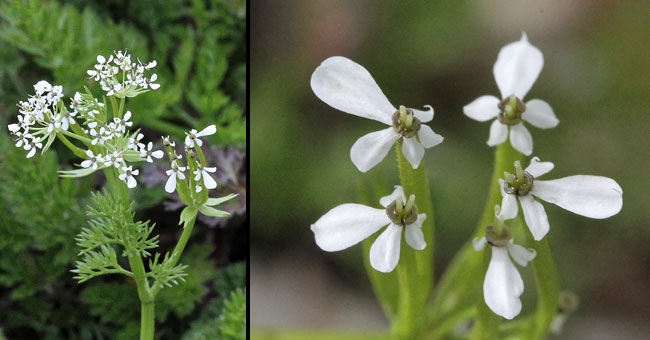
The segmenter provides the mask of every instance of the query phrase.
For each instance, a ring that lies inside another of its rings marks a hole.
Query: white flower
[[[213,189],[217,187],[217,183],[211,176],[208,172],[214,173],[216,171],[216,167],[205,167],[204,168],[202,164],[198,164],[198,168],[194,172],[195,176],[193,180],[198,181],[202,178],[204,184],[207,189]],[[197,193],[201,191],[197,189]],[[199,187],[197,184],[197,188]]]
[[[123,119],[115,118],[114,117],[114,122],[116,125],[116,131],[120,132],[125,133],[126,127],[130,127],[133,126],[133,122],[129,121],[132,115],[131,111],[126,111],[126,112],[123,117]]]
[[[162,158],[164,154],[163,151],[159,150],[154,151],[152,150],[153,146],[153,142],[149,142],[147,148],[148,149],[145,149],[143,144],[143,148],[141,148],[140,155],[141,158],[146,158],[148,163],[153,163],[153,161],[152,157],[158,158],[158,159]]]
[[[104,159],[104,165],[109,166],[113,165],[114,167],[119,169],[122,162],[123,162],[123,158],[121,154],[121,153],[116,150],[112,153],[106,155]]]
[[[144,145],[141,141],[144,136],[142,133],[138,133],[135,137],[129,137],[127,145],[127,148],[137,151],[137,150],[146,148],[145,147],[145,143]]]
[[[38,82],[34,86],[35,90],[37,95],[42,95],[46,92],[48,92],[52,90],[52,87],[50,83],[46,81],[43,80]]]
[[[51,91],[47,96],[48,100],[51,105],[56,105],[58,102],[63,96],[63,89],[61,85],[57,85],[52,87]]]
[[[202,141],[198,138],[201,137],[212,135],[216,133],[216,125],[211,125],[199,132],[193,128],[189,133],[186,133],[185,143],[186,147],[193,148],[195,143],[200,147],[202,145]]]
[[[422,222],[426,219],[426,214],[413,215],[417,209],[403,210],[401,215],[396,213],[398,204],[402,209],[405,199],[403,190],[401,186],[396,186],[394,191],[391,195],[381,198],[380,204],[388,209],[378,209],[358,204],[342,204],[332,209],[310,226],[314,233],[316,244],[322,249],[330,252],[343,250],[360,242],[387,225],[389,226],[377,237],[370,250],[370,262],[373,268],[382,272],[391,272],[397,265],[399,261],[402,230],[405,229],[405,237],[406,243],[416,250],[422,250],[427,246],[421,229]],[[394,221],[387,213],[389,211],[399,219]],[[407,205],[413,206],[414,196],[411,196]]]
[[[495,63],[493,71],[497,85],[501,93],[502,101],[493,96],[485,95],[478,98],[463,108],[464,113],[470,118],[480,121],[485,121],[495,118],[490,128],[490,134],[487,144],[493,146],[503,143],[508,138],[508,126],[510,126],[510,142],[515,149],[526,155],[531,155],[533,148],[533,142],[531,134],[524,125],[523,121],[539,128],[546,129],[556,127],[559,122],[549,104],[539,99],[533,99],[523,104],[523,100],[537,78],[543,66],[543,56],[540,50],[529,43],[526,34],[522,33],[520,41],[511,43],[502,48]]]
[[[34,156],[38,148],[42,148],[42,144],[40,140],[40,138],[31,136],[31,140],[29,143],[25,143],[24,148],[26,150],[30,150],[28,154],[27,153],[26,158],[30,158]]]
[[[90,158],[87,160],[82,161],[81,165],[83,168],[87,168],[92,167],[92,169],[97,169],[98,165],[98,163],[103,163],[104,161],[101,154],[96,155],[95,156],[91,150],[86,150],[86,155]]]
[[[137,182],[134,177],[134,176],[139,174],[139,170],[133,170],[131,165],[127,167],[125,166],[121,167],[122,173],[119,174],[119,179],[126,182],[128,188],[133,188],[137,186]]]
[[[511,238],[504,246],[496,246],[490,245],[492,250],[492,254],[483,285],[484,297],[487,306],[495,313],[507,319],[512,319],[520,313],[522,306],[520,298],[524,290],[524,283],[517,269],[511,261],[511,256],[520,266],[526,266],[528,262],[532,261],[537,253],[532,249],[528,249],[515,244]],[[487,242],[486,237],[479,239],[474,239],[473,244],[476,251],[482,250]]]
[[[184,176],[183,172],[186,168],[181,166],[180,168],[177,164],[172,164],[172,169],[166,171],[166,175],[170,176],[167,181],[165,187],[166,192],[171,193],[176,189],[176,185],[177,179],[181,180],[185,179],[185,174]]]
[[[90,130],[90,135],[94,137],[94,138],[91,142],[92,145],[96,145],[98,144],[103,145],[105,141],[109,139],[105,136],[106,132],[105,128],[104,127],[100,127],[99,131],[95,130],[96,129],[92,127],[97,125],[95,121],[87,125],[92,128]],[[92,124],[93,126],[90,125]]]
[[[434,114],[432,106],[426,106],[430,110],[426,111],[410,109],[400,106],[400,110],[396,109],[388,100],[368,71],[362,66],[344,57],[330,57],[321,63],[312,74],[311,81],[311,87],[318,98],[334,108],[350,114],[379,121],[390,126],[389,128],[368,134],[358,139],[352,147],[350,153],[352,161],[360,171],[366,172],[384,159],[394,143],[403,137],[402,152],[414,169],[418,167],[424,155],[425,148],[430,148],[442,142],[443,137],[433,132],[431,128],[421,123],[430,122]]]
[[[499,179],[503,198],[502,205],[502,213],[505,219],[512,219],[518,214],[517,197],[521,205],[525,220],[535,240],[541,240],[548,232],[550,227],[546,213],[542,204],[535,200],[533,196],[572,212],[589,218],[602,219],[615,215],[621,210],[623,202],[622,197],[623,191],[616,181],[607,177],[584,175],[575,175],[554,180],[542,181],[537,178],[551,171],[555,165],[550,162],[540,162],[538,157],[533,157],[529,166],[522,171],[519,162],[515,162],[517,175],[506,174],[506,180]]]
[[[153,74],[150,78],[144,78],[144,82],[142,87],[146,89],[148,87],[149,87],[153,90],[155,90],[159,88],[160,86],[160,84],[152,83],[155,82],[157,79],[157,74]]]

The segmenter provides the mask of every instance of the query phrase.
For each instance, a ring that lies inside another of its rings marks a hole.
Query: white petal
[[[559,120],[558,120],[549,104],[542,100],[538,99],[532,99],[526,103],[526,111],[522,115],[522,119],[536,127],[544,129],[553,128],[559,124]]]
[[[81,166],[84,168],[88,168],[89,167],[93,164],[91,160],[85,160],[81,162]]]
[[[496,118],[491,125],[489,138],[487,142],[488,146],[494,146],[498,145],[502,143],[507,139],[508,133],[508,129],[507,125],[503,124]]]
[[[373,268],[381,272],[391,272],[399,262],[401,237],[402,228],[391,223],[380,235],[375,241],[371,247],[370,252],[370,263]]]
[[[419,213],[416,220],[413,224],[417,226],[419,228],[421,228],[422,224],[426,219],[427,215],[424,213],[420,214]]]
[[[425,148],[414,138],[403,138],[402,152],[405,157],[411,165],[413,169],[417,169],[423,157],[425,152]]]
[[[175,175],[179,177],[178,178],[182,180],[185,179],[185,175],[181,172],[180,171],[184,171],[186,169],[183,167],[178,169],[180,170],[177,174]]]
[[[402,186],[397,185],[394,190],[390,195],[382,197],[379,202],[384,207],[386,207],[392,203],[396,198],[400,197],[405,203],[406,201],[404,192]]]
[[[432,120],[434,116],[434,111],[431,105],[424,105],[429,109],[426,111],[424,111],[410,108],[413,110],[414,114],[415,117],[419,119],[423,124]]]
[[[34,156],[36,152],[36,148],[31,148],[30,152],[26,155],[26,158],[30,158]]]
[[[101,56],[103,55],[98,55],[97,58],[97,62],[101,64],[104,64],[106,61],[105,57]]]
[[[150,88],[154,90],[158,90],[156,89],[160,88],[160,84],[156,84],[152,83],[148,85],[150,86]]]
[[[512,240],[506,244],[510,255],[515,262],[522,266],[527,266],[527,263],[531,261],[535,258],[536,254],[535,250],[531,248],[526,248],[520,245],[514,244]]]
[[[518,208],[517,201],[515,195],[506,193],[503,196],[500,214],[500,217],[506,220],[512,219],[516,217],[518,213]],[[503,190],[502,184],[500,189]]]
[[[523,124],[520,123],[510,127],[510,141],[512,146],[518,151],[527,156],[532,153],[533,146],[533,142],[531,134],[528,130]]]
[[[213,189],[217,187],[217,184],[215,180],[213,179],[211,175],[204,171],[203,170],[202,175],[204,184],[207,189]]]
[[[476,251],[480,251],[483,250],[487,242],[487,239],[484,237],[479,238],[474,238],[472,242],[473,246],[473,247]]]
[[[130,119],[132,115],[133,114],[129,111],[127,111],[124,116],[123,121],[126,121]]]
[[[377,209],[358,204],[342,204],[332,209],[311,225],[311,229],[314,233],[316,243],[322,249],[326,251],[337,251],[345,249],[358,243],[377,231],[382,227],[389,224],[390,220],[386,214],[384,209]]]
[[[421,250],[425,248],[426,244],[423,233],[420,227],[413,224],[405,226],[405,239],[408,245],[417,250]]]
[[[127,187],[129,188],[133,188],[137,186],[137,183],[134,177],[133,176],[129,176],[127,179]]]
[[[537,201],[530,195],[525,195],[523,196],[519,196],[519,200],[521,204],[524,215],[525,221],[535,240],[538,241],[542,239],[548,232],[550,228],[547,215],[541,203]],[[536,181],[533,185],[537,185]]]
[[[173,172],[170,177],[168,179],[165,186],[165,191],[169,193],[173,193],[176,188],[176,176]]]
[[[418,138],[423,147],[427,148],[431,148],[443,142],[444,138],[440,135],[435,133],[429,126],[425,125],[421,125],[420,129],[418,132]]]
[[[540,162],[539,157],[533,157],[530,162],[529,166],[524,170],[536,178],[543,175],[549,172],[554,168],[554,164],[551,162]]]
[[[159,159],[163,157],[164,154],[162,150],[156,150],[158,151],[154,151],[151,155],[154,157]]]
[[[394,131],[392,127],[364,135],[355,142],[350,151],[351,160],[361,172],[366,172],[382,161],[390,150],[392,146],[401,136]]]
[[[575,175],[554,180],[544,181],[535,181],[533,187],[532,194],[543,200],[557,205],[564,209],[580,215],[592,218],[601,219],[616,215],[621,209],[623,204],[622,195],[623,191],[616,181],[607,177],[583,175]]]
[[[207,136],[215,134],[217,129],[216,130],[216,126],[214,124],[205,128],[201,131],[196,134],[197,137]]]
[[[185,140],[185,144],[186,146],[191,148],[194,147],[194,144],[192,139],[188,136],[186,136]]]
[[[463,109],[464,114],[473,119],[479,121],[486,121],[491,119],[496,118],[500,111],[498,105],[500,101],[497,97],[488,95],[484,95],[476,99],[472,102],[464,106]]]
[[[512,319],[520,313],[522,305],[519,297],[523,292],[523,282],[521,277],[508,255],[506,247],[492,247],[492,256],[487,271],[483,287],[485,301],[488,307],[495,313],[507,319]]]
[[[90,150],[86,150],[86,152],[85,152],[88,157],[92,158],[94,155],[92,151]]]
[[[388,100],[367,70],[362,66],[344,57],[329,57],[317,67],[311,78],[311,86],[316,96],[329,105],[341,111],[362,117],[376,120],[390,125],[392,116],[397,110]]]
[[[502,48],[498,55],[493,71],[496,81],[503,99],[513,94],[519,98],[523,99],[534,83],[542,69],[544,63],[542,54],[540,50],[529,43],[526,34],[523,32],[520,41],[511,43]]]

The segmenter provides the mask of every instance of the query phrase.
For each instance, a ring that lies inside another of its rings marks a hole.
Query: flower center
[[[507,194],[511,194],[521,196],[528,194],[531,189],[532,189],[534,181],[534,177],[529,173],[522,169],[519,161],[515,161],[515,167],[516,171],[514,175],[507,172],[504,173],[505,178],[504,185],[504,190]]]
[[[405,205],[401,197],[399,197],[394,201],[386,208],[386,212],[391,221],[395,224],[401,226],[405,226],[414,223],[417,219],[418,212],[417,207],[415,204],[415,196],[411,195]]]
[[[522,118],[522,114],[525,112],[526,108],[525,104],[517,97],[515,95],[511,95],[500,102],[498,105],[500,112],[498,116],[499,121],[503,124],[510,125],[515,125],[521,122]]]
[[[405,106],[401,105],[398,111],[395,112],[392,117],[392,125],[395,131],[401,135],[406,138],[411,138],[415,136],[421,127],[421,123],[419,119],[414,116],[414,112],[410,109],[407,109]]]
[[[503,223],[503,221],[496,221],[502,225],[499,229],[496,225],[491,224],[486,227],[486,239],[488,243],[492,246],[497,247],[502,247],[506,246],[508,242],[512,239],[512,234],[508,229]],[[500,231],[496,230],[500,229]]]

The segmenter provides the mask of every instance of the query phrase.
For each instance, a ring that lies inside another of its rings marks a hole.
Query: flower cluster
[[[53,86],[46,81],[40,81],[34,85],[35,94],[31,96],[25,101],[20,101],[18,105],[19,109],[18,123],[11,124],[7,127],[14,138],[16,147],[21,147],[28,151],[27,158],[32,158],[38,149],[44,148],[42,142],[49,137],[51,141],[58,131],[67,131],[71,124],[75,124],[74,117],[76,113],[70,113],[62,107],[61,100],[63,96],[63,89],[61,85]],[[52,142],[48,141],[48,147]]]
[[[146,161],[152,163],[154,158],[162,158],[164,154],[162,150],[154,150],[151,141],[146,145],[142,142],[143,134],[129,131],[133,126],[131,111],[122,112],[123,102],[118,106],[114,103],[111,112],[105,103],[100,102],[90,92],[73,94],[68,107],[63,103],[63,88],[59,85],[54,86],[43,80],[34,85],[35,94],[18,104],[19,109],[18,122],[8,126],[17,146],[29,151],[27,157],[32,157],[38,149],[46,150],[58,136],[79,156],[85,158],[81,163],[79,169],[61,172],[62,176],[69,177],[85,176],[97,170],[112,167],[116,169],[118,178],[126,183],[128,188],[133,188],[138,185],[135,178],[140,172],[127,163]],[[107,60],[101,55],[97,57],[99,64],[87,72],[100,81],[103,89],[109,91],[108,95],[112,95],[105,85],[115,80],[115,75],[121,70],[128,73],[118,92],[130,97],[147,91],[134,90],[132,86],[156,89],[159,85],[150,83],[151,79],[147,79],[142,76],[144,69],[152,69],[155,65],[155,61],[146,65],[130,63],[131,56],[118,51],[115,58],[111,57]],[[68,137],[84,143],[85,151],[69,141]],[[115,95],[123,100],[125,96]]]
[[[501,207],[497,206],[496,229],[493,224],[487,227],[485,238],[475,240],[475,250],[481,250],[487,241],[492,248],[492,258],[488,267],[483,287],[486,304],[495,313],[510,320],[520,313],[521,305],[519,297],[523,292],[523,282],[507,253],[518,263],[524,266],[535,257],[534,251],[512,244],[512,236],[503,221],[516,218],[520,202],[525,222],[534,240],[540,242],[550,230],[548,218],[543,206],[534,197],[557,205],[567,210],[586,217],[601,219],[616,215],[622,209],[622,190],[616,181],[606,177],[583,175],[570,176],[555,180],[542,181],[537,179],[555,168],[552,162],[541,162],[538,157],[533,157],[528,167],[523,169],[519,161],[514,161],[515,173],[504,172],[504,178],[498,180],[502,198]],[[529,43],[524,32],[521,39],[502,48],[493,69],[495,78],[501,94],[502,100],[492,96],[482,96],[464,107],[463,112],[472,119],[484,121],[496,118],[490,128],[489,146],[504,143],[510,132],[510,143],[514,149],[527,156],[532,154],[533,139],[523,122],[542,128],[552,128],[558,125],[559,121],[548,103],[537,98],[524,103],[523,99],[537,78],[543,66],[543,57],[539,49]]]
[[[185,172],[189,171],[190,178],[187,182],[191,192],[200,193],[205,189],[212,189],[216,188],[217,184],[210,174],[216,171],[216,167],[207,167],[203,153],[201,149],[202,142],[199,137],[213,135],[216,131],[216,125],[210,125],[198,133],[194,128],[187,134],[185,141],[185,152],[188,162],[187,167],[182,164],[182,155],[177,154],[173,147],[175,147],[175,142],[171,141],[168,137],[163,139],[163,143],[167,149],[171,164],[171,169],[166,171],[169,177],[165,185],[165,189],[169,194],[175,191],[179,182],[186,182]],[[199,157],[197,161],[197,153]]]
[[[150,89],[155,90],[159,88],[161,84],[153,83],[158,79],[155,73],[148,78],[144,75],[145,71],[154,68],[158,63],[154,60],[148,63],[144,64],[138,59],[137,63],[131,61],[131,55],[126,52],[118,51],[106,58],[101,55],[97,55],[97,64],[91,69],[87,70],[88,77],[99,82],[103,90],[107,92],[107,96],[114,95],[119,98],[129,97],[133,97]]]

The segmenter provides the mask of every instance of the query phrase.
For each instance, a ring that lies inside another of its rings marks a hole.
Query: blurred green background
[[[87,223],[85,211],[90,202],[90,193],[101,189],[105,180],[98,174],[80,179],[60,179],[56,171],[71,169],[80,161],[58,141],[42,156],[26,159],[24,150],[15,148],[6,128],[7,124],[16,121],[17,103],[34,93],[33,84],[40,80],[63,85],[65,103],[85,85],[100,99],[103,94],[98,84],[87,79],[86,70],[94,66],[98,54],[106,56],[118,50],[126,50],[144,62],[156,59],[159,89],[126,101],[126,108],[133,113],[134,128],[141,128],[146,141],[154,141],[157,150],[161,148],[160,137],[167,134],[181,141],[186,130],[217,124],[218,133],[210,137],[204,151],[209,163],[218,169],[214,176],[219,184],[216,195],[239,193],[237,199],[222,207],[233,215],[220,219],[200,217],[180,263],[189,265],[187,280],[176,287],[162,290],[156,302],[157,336],[161,339],[244,339],[246,328],[246,263],[248,256],[248,232],[246,216],[246,110],[246,3],[242,0],[196,0],[140,1],[112,0],[102,1],[69,0],[64,1],[20,0],[0,2],[0,339],[138,339],[140,306],[133,279],[108,274],[78,285],[71,272],[78,257],[74,238]],[[172,249],[181,232],[177,223],[180,214],[178,200],[163,190],[165,164],[140,166],[139,186],[130,192],[136,204],[136,219],[157,224],[153,234],[159,235],[161,253]]]
[[[251,243],[252,325],[275,328],[324,328],[375,329],[389,326],[365,276],[359,246],[337,253],[324,253],[315,244],[309,226],[330,209],[342,203],[358,202],[360,189],[380,180],[388,191],[398,180],[392,155],[366,174],[360,173],[348,158],[351,145],[362,135],[383,128],[380,123],[346,114],[328,106],[314,95],[309,84],[312,71],[328,56],[346,56],[367,68],[392,103],[418,108],[430,103],[436,111],[430,126],[445,138],[444,143],[426,152],[424,161],[429,174],[436,215],[436,279],[457,250],[471,236],[486,198],[494,151],[486,145],[490,125],[464,117],[461,108],[482,94],[499,95],[491,70],[501,46],[519,39],[524,30],[532,43],[542,51],[546,64],[526,99],[539,98],[550,103],[561,123],[553,130],[530,129],[534,140],[534,155],[556,164],[547,180],[581,173],[615,178],[624,190],[624,207],[618,215],[602,221],[580,217],[550,204],[544,204],[551,223],[550,239],[562,289],[574,290],[582,300],[579,310],[569,320],[562,339],[647,339],[650,329],[650,207],[648,203],[650,158],[650,3],[642,1],[325,1],[256,1],[252,8],[251,119],[251,171],[255,177]],[[525,311],[534,307],[534,289],[529,284],[523,298]]]

